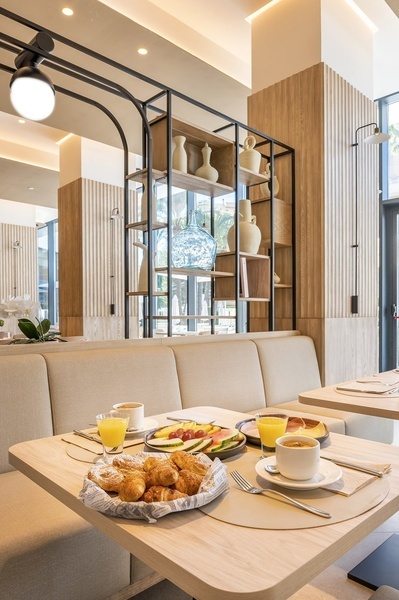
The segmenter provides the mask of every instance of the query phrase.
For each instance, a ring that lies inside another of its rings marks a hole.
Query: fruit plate
[[[201,453],[212,459],[217,457],[221,460],[231,457],[244,449],[246,442],[246,435],[235,428],[233,429],[218,427],[219,431],[212,434],[211,432],[204,438],[196,438],[189,440],[183,441],[177,438],[171,440],[166,437],[157,437],[161,431],[167,429],[164,427],[152,431],[147,434],[144,439],[146,451],[157,452],[172,452],[176,450],[183,450],[194,454]],[[219,443],[219,449],[215,449]],[[187,427],[187,423],[183,424]]]
[[[325,441],[329,436],[329,431],[327,425],[319,421],[313,419],[300,417],[289,417],[286,433],[297,433],[301,435],[308,435],[315,438],[321,443]],[[249,443],[260,446],[260,439],[255,417],[238,422],[236,428],[245,435]],[[268,416],[266,412],[264,416]]]

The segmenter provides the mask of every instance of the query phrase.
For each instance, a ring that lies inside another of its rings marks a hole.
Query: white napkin
[[[322,487],[322,488],[345,496],[350,496],[378,478],[377,476],[372,475],[346,467],[340,467],[342,470],[342,477],[336,482]],[[362,462],[362,461],[345,458],[345,462],[350,462],[357,465],[374,469],[387,473],[391,470],[391,464],[375,464]]]
[[[375,383],[369,382],[358,382],[354,381],[349,383],[335,386],[336,391],[346,391],[359,392],[379,394],[387,394],[392,391],[397,389],[397,385],[386,385],[377,381]]]

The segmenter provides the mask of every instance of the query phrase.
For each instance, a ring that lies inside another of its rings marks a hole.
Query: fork
[[[253,485],[242,476],[239,472],[234,470],[230,474],[239,487],[245,492],[252,494],[256,494],[269,493],[283,498],[289,501],[296,506],[307,511],[322,517],[327,518],[331,518],[331,514],[313,506],[305,503],[303,503],[284,494],[275,490],[267,488],[259,488]]]

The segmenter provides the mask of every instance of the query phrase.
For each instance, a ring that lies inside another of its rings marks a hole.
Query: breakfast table
[[[75,446],[77,454],[72,451],[71,435],[61,435],[19,443],[9,448],[9,460],[11,464],[98,529],[197,600],[283,600],[293,594],[399,510],[399,448],[356,438],[331,433],[322,444],[322,455],[341,456],[348,461],[362,462],[366,455],[369,462],[378,465],[389,463],[391,470],[382,477],[376,477],[365,487],[348,497],[325,490],[282,490],[310,504],[331,507],[332,519],[320,518],[268,495],[252,496],[238,489],[232,478],[228,476],[230,487],[223,495],[204,507],[169,514],[152,523],[144,521],[111,517],[85,506],[79,497],[85,476],[98,454]],[[159,426],[170,424],[168,417],[191,419],[201,423],[212,421],[224,427],[233,427],[242,420],[249,419],[252,415],[212,407],[202,406],[153,417]],[[238,470],[254,483],[282,489],[260,477],[255,468],[261,456],[259,447],[246,445],[243,450],[223,461],[227,471]],[[143,451],[142,439],[138,438],[125,449],[128,454]],[[241,521],[236,517],[243,514]]]

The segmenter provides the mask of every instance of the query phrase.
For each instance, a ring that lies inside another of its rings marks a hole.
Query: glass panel
[[[399,102],[394,102],[388,105],[388,129],[390,136],[388,154],[388,198],[390,199],[399,197]]]
[[[49,264],[48,241],[48,227],[45,226],[38,229],[38,295],[42,311],[41,316],[43,318],[49,318]]]

